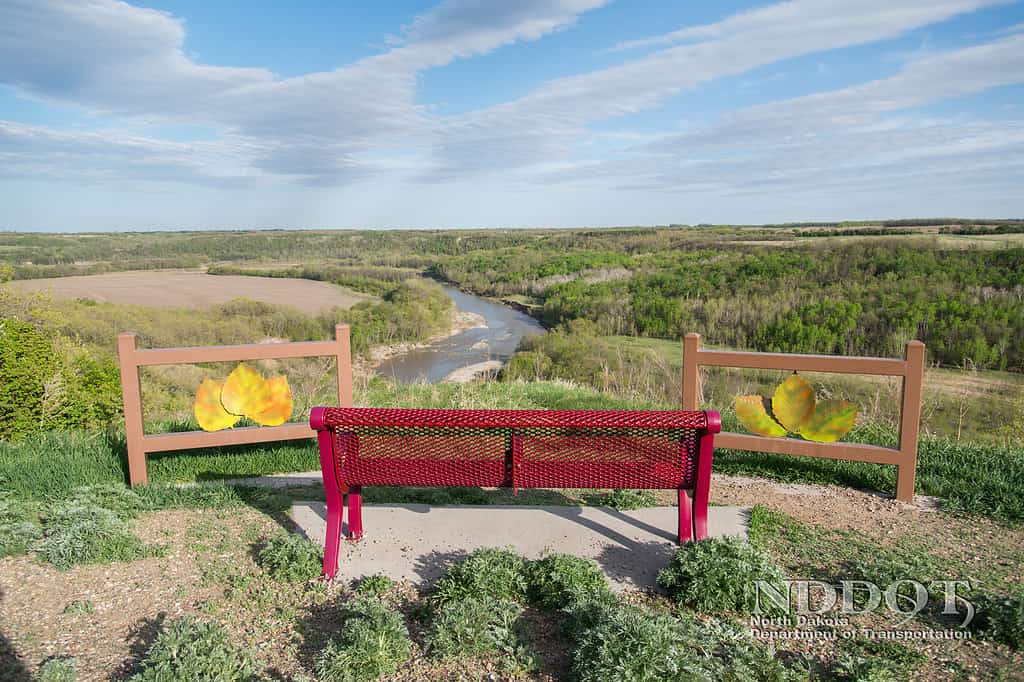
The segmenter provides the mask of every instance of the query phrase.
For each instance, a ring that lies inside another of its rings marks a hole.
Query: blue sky
[[[0,229],[58,231],[275,227],[344,228],[544,227],[688,223],[751,223],[923,216],[1024,217],[1024,3],[1001,0],[806,0],[694,3],[642,0],[394,1],[385,3],[152,1],[137,5],[109,0],[0,0]]]

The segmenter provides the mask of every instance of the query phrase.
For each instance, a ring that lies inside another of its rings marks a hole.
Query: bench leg
[[[327,579],[333,579],[338,571],[338,561],[342,528],[344,503],[341,492],[342,488],[337,478],[334,462],[334,447],[330,432],[325,430],[319,430],[318,438],[326,504],[326,529],[323,564],[323,577]]]
[[[700,438],[696,480],[695,480],[693,509],[694,541],[700,541],[708,538],[708,517],[709,495],[713,453],[713,437],[712,433],[707,433]]]
[[[362,503],[361,486],[352,486],[347,497],[348,511],[348,540],[355,541],[360,540],[363,534],[361,507]]]
[[[323,576],[328,579],[333,579],[338,571],[339,554],[343,519],[343,505],[339,494],[334,505],[331,504],[331,500],[328,496],[326,532],[323,565]]]
[[[692,529],[691,502],[685,489],[678,489],[678,543],[682,544],[692,539]]]

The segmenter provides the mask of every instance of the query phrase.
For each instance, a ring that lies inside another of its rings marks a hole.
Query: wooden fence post
[[[896,500],[911,502],[914,495],[919,438],[923,378],[925,362],[925,345],[921,341],[913,340],[906,344],[904,357],[907,364],[906,374],[903,379],[899,439],[900,462],[897,466]]]
[[[689,333],[684,336],[683,351],[682,382],[682,410],[698,410],[699,375],[698,356],[700,348],[700,335],[696,333]]]
[[[338,346],[337,362],[338,384],[338,398],[340,407],[353,407],[352,365],[351,360],[350,327],[346,324],[337,324],[336,329],[336,338]]]
[[[125,433],[130,485],[146,484],[148,480],[145,452],[143,448],[143,420],[139,371],[136,355],[137,345],[137,336],[134,332],[118,334],[118,349],[123,406],[125,418]]]

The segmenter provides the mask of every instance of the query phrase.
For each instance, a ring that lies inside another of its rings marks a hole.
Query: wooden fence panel
[[[747,434],[723,432],[716,436],[714,445],[726,448],[771,453],[889,464],[897,466],[896,500],[909,501],[913,499],[916,471],[925,353],[925,344],[915,340],[907,342],[903,359],[701,350],[699,333],[685,335],[683,346],[682,409],[697,410],[701,401],[700,366],[709,366],[754,369],[767,369],[895,376],[902,378],[902,391],[898,448],[854,443],[823,443],[787,438],[775,438]]]
[[[280,343],[157,349],[137,349],[137,334],[129,332],[118,335],[118,346],[130,482],[132,486],[148,483],[146,453],[311,438],[317,435],[306,422],[288,423],[272,427],[246,427],[214,432],[199,431],[144,435],[139,368],[143,366],[307,357],[335,356],[337,360],[338,405],[345,407],[352,406],[352,380],[350,330],[348,325],[340,324],[335,327],[335,339],[330,341]]]

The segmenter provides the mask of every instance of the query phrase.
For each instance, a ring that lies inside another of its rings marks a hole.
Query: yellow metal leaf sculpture
[[[851,402],[842,400],[826,400],[818,403],[813,414],[801,428],[798,434],[806,439],[821,442],[833,442],[839,440],[849,432],[854,425],[858,410],[857,405]]]
[[[241,418],[226,411],[221,402],[222,381],[217,381],[206,377],[197,391],[194,409],[194,414],[199,425],[204,431],[214,431],[232,427]]]
[[[261,374],[256,370],[241,362],[229,375],[224,383],[221,397],[221,401],[225,409],[233,414],[249,416],[251,417],[264,411],[271,406],[271,396],[269,387]]]
[[[758,395],[748,395],[735,398],[735,411],[742,425],[750,431],[759,435],[776,437],[785,436],[787,433],[786,429],[776,422],[768,413],[765,407],[766,398]]]
[[[813,388],[795,372],[776,388],[771,400],[759,395],[737,396],[734,401],[737,418],[748,431],[763,436],[780,437],[788,435],[797,435],[807,440],[819,442],[834,442],[844,437],[854,426],[858,410],[856,404],[842,400],[816,401]]]
[[[285,423],[290,417],[293,410],[293,401],[289,385],[286,377],[282,375],[273,377],[266,382],[269,389],[271,399],[269,407],[262,412],[250,417],[257,423],[263,426],[275,426]]]
[[[797,432],[814,411],[815,405],[815,397],[813,388],[801,377],[794,373],[775,389],[771,403],[771,408],[776,421],[791,432]]]
[[[284,423],[291,417],[293,409],[293,399],[286,376],[277,376],[267,380],[256,370],[241,362],[229,375],[225,382],[205,378],[197,392],[194,408],[195,418],[204,431],[214,431],[233,427],[243,415],[263,426],[276,426]]]

